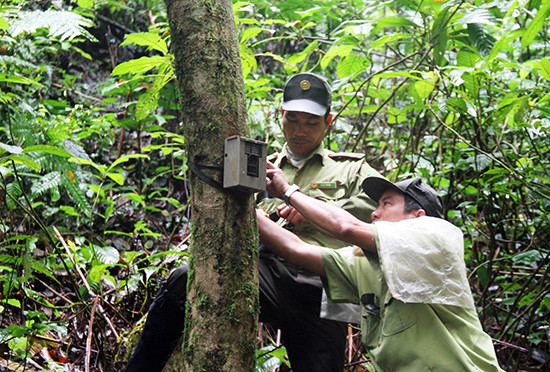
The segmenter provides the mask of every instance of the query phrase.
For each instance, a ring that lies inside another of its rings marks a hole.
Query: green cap
[[[284,89],[282,109],[286,111],[293,111],[304,112],[320,116],[325,115],[331,106],[332,94],[330,86],[324,78],[318,75],[311,73],[300,73],[290,78],[286,84]]]

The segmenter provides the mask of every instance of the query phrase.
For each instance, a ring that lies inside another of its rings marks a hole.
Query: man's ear
[[[413,212],[413,213],[415,216],[416,217],[421,217],[426,215],[426,211],[423,209],[418,209]]]
[[[325,121],[327,125],[328,128],[331,125],[333,117],[333,116],[332,112],[331,114],[327,115]]]

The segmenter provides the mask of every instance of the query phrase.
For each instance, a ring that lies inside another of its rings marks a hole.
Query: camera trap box
[[[266,167],[267,143],[239,136],[232,136],[225,139],[224,156],[223,187],[252,193],[266,190]]]

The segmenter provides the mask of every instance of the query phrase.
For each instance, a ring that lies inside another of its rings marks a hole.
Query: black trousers
[[[260,320],[280,329],[283,343],[287,350],[293,372],[343,372],[347,329],[346,323],[319,318],[319,313],[322,289],[322,283],[318,276],[302,268],[284,261],[269,251],[263,250],[260,254],[259,266],[260,284]],[[126,372],[146,372],[161,371],[183,331],[185,314],[185,303],[188,267],[182,266],[173,272],[151,305],[145,325],[137,345],[127,365]]]

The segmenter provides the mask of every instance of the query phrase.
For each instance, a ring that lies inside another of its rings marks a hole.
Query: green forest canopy
[[[268,142],[271,153],[283,145],[278,112],[283,84],[289,75],[303,70],[324,74],[332,83],[336,122],[326,144],[333,150],[364,152],[371,164],[393,181],[418,174],[442,193],[448,218],[465,233],[465,256],[476,303],[484,328],[494,339],[500,362],[506,370],[548,367],[550,288],[549,272],[550,136],[550,2],[542,0],[522,1],[399,0],[395,1],[306,1],[234,2],[252,134]],[[186,176],[185,139],[181,133],[168,26],[163,1],[82,0],[59,2],[3,1],[0,6],[0,275],[0,341],[2,362],[63,368],[64,364],[98,363],[108,370],[123,362],[124,335],[145,312],[164,275],[185,256],[190,227]]]

